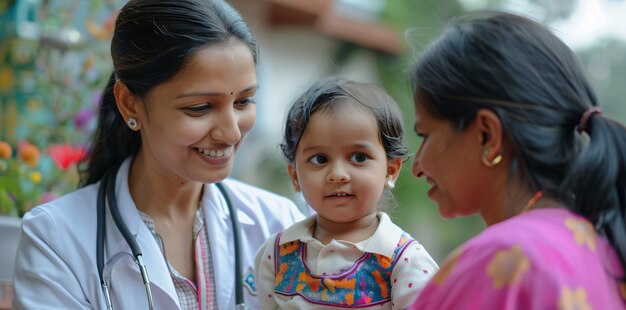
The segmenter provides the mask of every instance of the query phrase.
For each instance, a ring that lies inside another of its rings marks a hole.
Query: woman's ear
[[[488,109],[480,109],[476,115],[475,124],[480,136],[479,138],[483,149],[481,155],[483,161],[492,162],[499,161],[497,158],[502,156],[504,151],[503,144],[502,124],[496,113]]]
[[[143,123],[143,104],[139,98],[135,94],[131,93],[127,87],[121,80],[117,80],[114,85],[114,94],[116,102],[117,107],[125,121],[128,124],[131,118],[135,120],[136,125],[130,129],[137,130],[140,128]]]
[[[292,164],[288,164],[288,172],[293,184],[295,192],[300,192],[301,190],[299,183],[297,174],[295,166]]]

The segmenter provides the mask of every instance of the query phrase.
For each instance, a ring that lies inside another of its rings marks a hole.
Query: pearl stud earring
[[[131,117],[127,120],[127,125],[133,130],[135,130],[137,128],[138,124],[135,118]]]
[[[386,180],[385,187],[389,189],[393,189],[395,186],[395,181],[393,179],[389,178]]]

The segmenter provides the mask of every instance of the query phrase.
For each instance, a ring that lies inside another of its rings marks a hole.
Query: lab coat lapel
[[[204,196],[202,202],[205,215],[206,226],[210,243],[211,257],[213,263],[214,277],[216,289],[218,309],[229,309],[234,308],[234,256],[234,244],[231,224],[227,205],[224,199],[215,185],[205,185]]]
[[[164,257],[154,237],[148,228],[142,220],[130,195],[128,187],[128,171],[130,164],[130,160],[126,160],[119,169],[116,181],[116,192],[118,205],[121,216],[131,232],[135,237],[143,255],[154,296],[157,301],[155,287],[166,295],[180,308],[178,297]],[[120,252],[124,252],[131,253],[130,248],[116,226],[107,207],[107,247],[106,256],[109,258]],[[123,260],[128,264],[134,264],[130,270],[138,274],[141,280],[139,267],[130,260]],[[143,283],[139,280],[137,284],[143,295]],[[130,296],[130,298],[141,298],[137,296]]]
[[[139,234],[136,236],[143,253],[143,257],[145,262],[150,281],[154,284],[152,287],[156,286],[172,299],[175,304],[180,308],[179,300],[165,259],[153,236],[145,224],[140,226]],[[140,273],[139,268],[135,268],[137,273]]]

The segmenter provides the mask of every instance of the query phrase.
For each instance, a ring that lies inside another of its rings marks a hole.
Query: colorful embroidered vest
[[[398,259],[409,244],[415,241],[407,233],[403,233],[391,258],[379,254],[367,253],[358,259],[350,269],[337,275],[326,275],[320,276],[311,274],[305,261],[307,245],[298,240],[279,245],[281,234],[277,236],[275,246],[275,293],[286,296],[300,296],[311,303],[338,307],[364,307],[382,304],[391,300],[391,274]]]

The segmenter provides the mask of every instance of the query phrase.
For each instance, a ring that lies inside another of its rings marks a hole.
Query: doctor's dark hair
[[[113,90],[117,78],[135,95],[145,98],[153,88],[175,77],[198,50],[210,46],[225,43],[233,39],[238,40],[248,45],[256,64],[257,60],[257,47],[255,39],[239,13],[223,0],[130,0],[121,10],[116,20],[114,33],[111,44],[111,55],[113,60],[114,70],[105,88],[101,102],[97,129],[91,145],[90,154],[85,160],[87,166],[81,177],[81,184],[85,186],[99,181],[107,170],[118,165],[127,157],[136,155],[141,146],[140,133],[129,129],[117,108]]]
[[[372,113],[376,120],[380,136],[380,140],[385,150],[387,158],[407,158],[408,150],[403,143],[403,129],[401,113],[395,101],[383,90],[375,85],[357,82],[336,78],[328,78],[313,85],[296,99],[291,106],[286,117],[283,142],[280,146],[285,157],[290,163],[294,163],[298,145],[312,115],[317,112],[331,113],[339,105],[354,101],[360,104],[364,108]]]
[[[450,25],[441,37],[434,42],[423,52],[411,71],[411,75],[416,102],[437,118],[451,122],[458,131],[463,131],[474,120],[479,109],[489,109],[499,116],[504,134],[512,145],[511,177],[520,178],[532,192],[542,190],[545,196],[556,198],[573,211],[590,220],[599,232],[609,240],[620,256],[622,265],[626,266],[626,230],[624,218],[626,206],[626,127],[600,114],[586,113],[598,105],[597,98],[573,52],[543,25],[526,18],[506,13],[484,12],[461,17]],[[579,127],[583,115],[590,115],[583,129]]]

